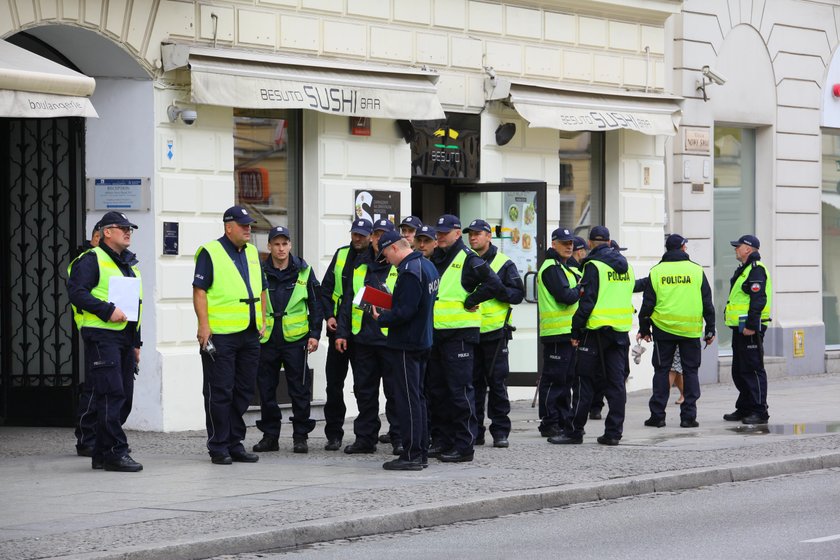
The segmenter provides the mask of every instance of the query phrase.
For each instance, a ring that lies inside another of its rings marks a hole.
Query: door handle
[[[528,271],[525,275],[523,279],[523,283],[525,287],[525,293],[524,300],[529,303],[537,303],[537,285],[536,287],[537,272],[533,271]],[[531,280],[529,284],[529,276]]]

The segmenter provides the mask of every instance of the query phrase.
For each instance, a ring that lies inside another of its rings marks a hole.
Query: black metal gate
[[[64,118],[60,119],[0,119],[0,283],[0,385],[2,389],[0,404],[0,422],[19,425],[73,425],[76,393],[78,387],[80,356],[78,334],[74,331],[66,286],[67,266],[84,239],[84,118]]]

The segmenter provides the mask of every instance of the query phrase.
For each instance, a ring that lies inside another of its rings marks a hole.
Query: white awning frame
[[[663,135],[672,136],[676,134],[681,116],[678,97],[645,95],[616,95],[605,92],[592,92],[535,86],[531,84],[511,83],[508,101],[529,124],[529,128],[549,128],[567,131],[602,131],[622,129],[631,130],[650,135]]]
[[[25,118],[86,117],[99,117],[88,98],[96,88],[94,79],[10,43],[0,39],[0,117]]]
[[[163,45],[164,70],[188,66],[191,74],[191,99],[194,103],[253,109],[309,109],[331,114],[360,117],[417,120],[429,120],[446,118],[437,96],[437,73],[423,70],[368,64],[356,64],[299,57],[275,56],[255,53],[190,47],[185,45]]]

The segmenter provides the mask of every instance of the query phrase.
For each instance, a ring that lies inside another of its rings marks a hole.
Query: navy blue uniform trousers
[[[409,461],[426,460],[429,445],[428,436],[428,421],[424,382],[426,366],[429,354],[428,350],[412,351],[388,349],[388,362],[392,365],[395,408],[398,414],[401,439],[404,450],[399,458]]]
[[[454,449],[460,453],[465,454],[473,452],[477,426],[477,422],[474,407],[475,402],[473,380],[474,345],[461,340],[439,342],[432,346],[427,373],[429,408],[433,441],[436,446],[440,445],[445,450]]]
[[[576,374],[574,382],[574,394],[572,408],[572,437],[578,438],[582,437],[596,387],[603,387],[609,410],[606,418],[604,436],[617,440],[622,438],[626,399],[625,375],[629,346],[629,337],[625,334],[623,339],[619,341],[613,336],[601,336],[597,331],[587,330],[576,351]]]
[[[664,339],[658,340],[654,337],[654,344],[652,362],[654,369],[654,375],[652,385],[652,395],[649,401],[649,407],[652,418],[665,419],[667,405],[670,394],[670,386],[669,373],[672,367],[676,349],[679,348],[681,363],[683,371],[683,389],[684,401],[681,405],[681,411],[680,416],[682,420],[695,420],[697,413],[696,403],[700,396],[700,388],[698,372],[701,361],[701,344],[699,339],[684,338],[678,339]]]
[[[549,431],[555,428],[563,429],[566,433],[571,433],[571,387],[574,375],[574,364],[575,352],[569,340],[543,343],[543,372],[540,378],[538,391],[539,397],[539,414],[541,421],[540,428],[544,431]]]
[[[325,367],[326,385],[326,401],[323,409],[325,420],[324,432],[327,439],[333,439],[342,440],[344,433],[343,426],[347,409],[344,400],[344,386],[353,349],[353,342],[348,339],[347,348],[343,353],[335,349],[333,334],[329,334],[327,354]]]
[[[763,332],[748,336],[739,333],[738,328],[732,327],[732,348],[733,352],[732,369],[732,377],[739,394],[736,404],[736,410],[745,415],[757,414],[765,419],[769,418],[767,399],[767,377],[764,365]]]
[[[508,438],[511,428],[510,415],[510,405],[507,388],[507,378],[509,373],[508,349],[506,336],[502,335],[499,339],[480,342],[475,348],[474,369],[473,379],[475,398],[475,412],[477,420],[477,437],[484,437],[485,402],[486,400],[486,414],[490,421],[489,431],[493,438]]]
[[[378,441],[378,434],[381,424],[379,417],[379,405],[380,383],[382,384],[386,400],[386,417],[389,423],[389,433],[392,445],[398,445],[400,441],[399,419],[395,409],[393,389],[394,376],[393,372],[394,364],[390,363],[388,349],[383,346],[370,345],[354,342],[354,349],[352,359],[354,387],[354,392],[359,413],[354,422],[354,430],[356,441],[365,446],[375,446]]]
[[[307,337],[295,343],[280,345],[271,340],[260,346],[260,356],[257,377],[257,383],[260,399],[261,418],[256,424],[257,428],[267,435],[277,437],[281,428],[282,413],[277,401],[276,393],[279,382],[280,369],[284,371],[292,407],[293,439],[306,439],[315,426],[315,420],[310,418],[311,404],[311,393],[307,384],[308,366]]]
[[[134,330],[114,331],[103,329],[83,328],[82,332],[88,368],[86,383],[92,383],[96,423],[94,457],[107,461],[116,459],[127,454],[128,447],[127,438],[122,426],[130,413],[132,405],[136,362],[134,350]]]
[[[245,451],[242,441],[245,437],[246,428],[243,416],[247,410],[253,397],[260,351],[259,335],[256,329],[252,327],[238,333],[212,335],[212,340],[216,348],[216,353],[214,359],[202,352],[204,404],[208,437],[207,448],[211,457],[224,456]]]

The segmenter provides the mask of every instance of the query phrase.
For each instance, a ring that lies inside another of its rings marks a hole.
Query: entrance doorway
[[[494,230],[492,242],[506,255],[515,262],[524,281],[526,292],[525,301],[513,307],[510,322],[516,330],[509,345],[509,358],[511,369],[508,381],[508,386],[534,386],[541,368],[538,333],[538,317],[536,295],[536,276],[545,252],[546,226],[546,182],[474,183],[467,184],[439,182],[432,183],[413,181],[412,186],[412,210],[432,225],[439,214],[450,213],[459,216],[465,228],[475,218],[485,219]],[[463,240],[469,247],[466,233]]]
[[[79,334],[74,330],[66,287],[67,268],[84,241],[84,147],[85,121],[80,118],[59,119],[0,119],[0,228],[0,235],[4,241],[0,246],[0,387],[0,422],[19,425],[73,425],[80,367]]]
[[[730,241],[737,239],[743,234],[754,233],[756,224],[755,216],[756,136],[755,129],[720,126],[716,126],[714,134],[714,188],[713,192],[714,218],[714,296],[719,349],[727,353],[731,347],[731,331],[724,326],[724,312],[730,289],[730,278],[737,265]]]

